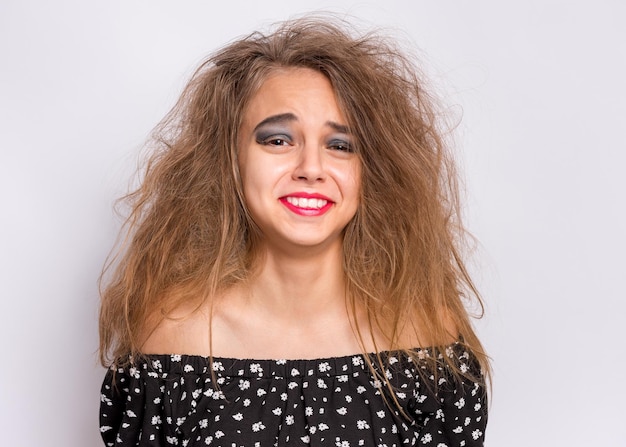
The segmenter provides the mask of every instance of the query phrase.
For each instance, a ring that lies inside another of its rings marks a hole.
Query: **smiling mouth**
[[[287,196],[285,200],[290,204],[296,207],[306,209],[312,209],[316,210],[320,209],[324,207],[328,204],[327,200],[315,198],[307,198]]]

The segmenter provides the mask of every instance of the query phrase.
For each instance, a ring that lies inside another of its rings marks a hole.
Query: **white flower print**
[[[184,371],[186,372],[190,372],[194,371],[194,369],[191,365],[187,364],[184,367]]]
[[[257,432],[264,429],[265,427],[265,425],[260,421],[253,424],[252,423],[252,428],[253,432]]]
[[[341,407],[337,409],[336,412],[341,415],[346,415],[347,413],[347,409],[345,407]]]
[[[329,429],[329,427],[328,425],[324,423],[320,423],[319,425],[318,423],[318,428],[320,431],[324,431]]]
[[[305,415],[308,416],[312,416],[313,414],[313,408],[309,406],[308,405],[305,409]]]
[[[366,390],[367,389],[363,386],[358,386],[357,389],[357,393],[361,394],[365,392]]]
[[[251,365],[250,363],[250,371],[253,373],[257,373],[261,374],[263,371],[263,370],[260,364],[256,363],[252,363]]]
[[[326,383],[325,382],[321,377],[317,382],[318,388],[322,389],[326,389],[327,387]]]
[[[479,430],[477,429],[473,431],[472,432],[471,434],[474,440],[478,440],[482,435],[483,433]]]
[[[251,400],[249,399],[244,399],[243,403],[244,407],[246,407],[250,406],[251,402]]]
[[[288,415],[285,417],[285,421],[286,425],[291,425],[293,424],[295,420],[293,415]]]
[[[346,395],[345,398],[346,402],[351,403],[352,401],[352,397],[350,395]]]
[[[310,443],[310,437],[311,436],[307,435],[300,438],[301,439],[303,443],[308,444]]]
[[[352,357],[352,362],[354,366],[361,366],[364,364],[364,360],[359,356],[356,356]]]
[[[321,372],[325,372],[330,371],[331,368],[328,362],[323,362],[318,365],[318,370]]]
[[[218,429],[215,433],[215,438],[219,439],[220,438],[224,436],[225,435],[223,431],[219,430]]]
[[[174,362],[181,362],[183,356],[174,354],[170,356],[171,361]]]
[[[430,433],[426,433],[422,438],[422,443],[425,444],[426,444],[432,441],[432,435]]]
[[[282,409],[280,407],[276,407],[272,412],[274,415],[279,416],[282,414]]]
[[[282,393],[280,396],[281,400],[283,401],[287,401],[288,397],[288,394],[286,393]]]
[[[204,418],[206,419],[202,419],[199,423],[200,428],[207,428],[208,426],[208,419]]]
[[[245,390],[249,388],[250,386],[250,381],[248,380],[240,379],[239,382],[239,386],[240,390]]]
[[[151,418],[151,424],[154,425],[160,425],[162,422],[160,415],[156,415]]]
[[[243,418],[243,414],[239,412],[239,413],[234,414],[232,417],[237,421],[241,421]]]
[[[383,410],[379,410],[381,411],[376,412],[377,416],[382,419],[383,418],[385,417],[385,411]]]
[[[368,421],[362,420],[358,420],[357,423],[357,428],[360,430],[369,429],[370,427],[367,422]]]

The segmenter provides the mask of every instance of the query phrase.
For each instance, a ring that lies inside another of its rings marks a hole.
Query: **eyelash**
[[[340,140],[333,140],[327,144],[327,147],[331,148],[331,149],[343,152],[353,152],[353,150],[352,145],[348,142]]]
[[[258,144],[270,146],[281,146],[290,145],[291,143],[290,139],[286,136],[272,136],[265,138],[258,138],[257,141]]]

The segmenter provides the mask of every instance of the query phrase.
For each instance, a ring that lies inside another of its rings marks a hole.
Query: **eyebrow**
[[[295,121],[299,121],[298,120],[297,116],[292,113],[284,113],[270,116],[264,119],[255,126],[253,132],[255,132],[260,128],[264,126],[269,124],[286,123]],[[340,124],[333,121],[328,121],[324,124],[330,127],[337,132],[341,133],[350,134],[348,127],[345,125]]]

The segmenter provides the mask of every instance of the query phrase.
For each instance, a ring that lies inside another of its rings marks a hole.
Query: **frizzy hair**
[[[483,305],[460,255],[466,236],[460,221],[457,178],[446,140],[445,114],[439,113],[414,61],[385,38],[373,33],[358,35],[344,22],[326,17],[300,19],[281,23],[269,34],[254,33],[225,46],[200,65],[172,110],[154,131],[152,145],[154,150],[145,167],[143,181],[137,190],[124,197],[130,205],[124,239],[101,278],[100,358],[104,366],[141,353],[141,345],[156,325],[183,301],[200,305],[231,285],[248,278],[254,266],[256,244],[261,236],[245,207],[237,162],[237,137],[247,103],[272,70],[296,67],[312,69],[328,77],[353,137],[355,151],[362,164],[361,200],[356,214],[344,231],[344,266],[350,307],[366,309],[371,327],[382,330],[391,349],[403,349],[401,335],[414,330],[422,345],[435,346],[460,334],[462,343],[473,350],[485,372],[489,362],[470,322],[465,300]],[[450,320],[459,334],[448,334]],[[363,346],[362,328],[355,328]]]

